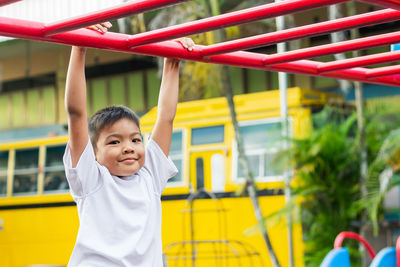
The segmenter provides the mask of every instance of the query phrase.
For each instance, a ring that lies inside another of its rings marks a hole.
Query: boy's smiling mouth
[[[118,161],[121,162],[132,163],[138,160],[138,159],[130,157],[129,158],[125,158]]]

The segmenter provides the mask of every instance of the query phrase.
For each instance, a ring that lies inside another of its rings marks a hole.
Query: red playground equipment
[[[271,18],[350,1],[351,0],[287,0],[258,6],[220,15],[133,35],[114,33],[109,33],[102,35],[84,28],[89,25],[161,8],[187,1],[185,0],[138,0],[126,2],[117,6],[80,16],[47,24],[39,22],[3,17],[0,18],[0,35],[10,37],[33,40],[91,47],[153,56],[170,57],[242,67],[325,77],[396,86],[400,85],[400,80],[398,74],[400,67],[396,65],[387,67],[365,68],[366,66],[399,61],[400,53],[395,51],[330,62],[320,62],[309,59],[316,57],[398,43],[400,42],[400,33],[396,32],[329,44],[269,55],[242,51],[254,48],[340,31],[394,21],[400,19],[400,0],[357,0],[363,2],[387,8],[381,10],[348,17],[259,35],[221,43],[205,46],[198,45],[193,52],[187,52],[179,44],[167,41],[179,37],[186,36],[259,20]],[[18,0],[0,0],[0,6],[11,4]]]
[[[400,236],[397,240],[396,244],[396,248],[392,247],[387,247],[383,249],[376,255],[374,251],[368,242],[363,238],[357,234],[352,232],[341,232],[336,238],[334,244],[334,249],[329,252],[324,259],[320,266],[321,267],[335,267],[339,266],[344,267],[350,267],[350,261],[349,252],[347,248],[342,247],[343,240],[347,238],[354,239],[358,241],[364,245],[367,251],[370,256],[372,261],[370,267],[400,267]]]

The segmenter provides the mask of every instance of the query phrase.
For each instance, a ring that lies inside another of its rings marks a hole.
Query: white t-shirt
[[[166,185],[168,179],[176,175],[178,171],[169,157],[168,159],[155,141],[150,140],[146,148],[144,166],[135,174],[121,178],[111,175],[107,168],[99,164],[95,159],[94,151],[89,141],[78,162],[76,168],[72,168],[69,144],[68,144],[63,158],[67,177],[70,187],[70,191],[77,205],[80,225],[75,246],[68,265],[72,267],[111,267],[115,266],[138,267],[162,267],[161,218],[161,194]]]

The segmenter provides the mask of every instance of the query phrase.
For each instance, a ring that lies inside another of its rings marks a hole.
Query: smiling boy
[[[150,139],[145,149],[143,142],[137,115],[127,107],[119,106],[108,107],[99,111],[87,123],[86,102],[85,60],[86,48],[73,47],[68,70],[66,92],[66,110],[68,115],[69,139],[64,157],[64,163],[71,193],[77,205],[80,225],[76,242],[68,266],[102,267],[125,266],[158,267],[162,266],[161,217],[161,194],[169,178],[176,175],[177,169],[168,157],[178,97],[179,59],[165,59],[158,103],[158,117]],[[194,45],[192,39],[182,38],[180,43],[190,51]]]

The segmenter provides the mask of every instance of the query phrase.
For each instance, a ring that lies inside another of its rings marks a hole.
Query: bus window
[[[223,125],[219,125],[217,126],[206,127],[198,128],[194,128],[192,129],[191,140],[191,145],[201,145],[206,144],[223,143],[224,141],[224,127]]]
[[[6,196],[7,190],[7,184],[8,162],[9,152],[7,151],[4,151],[0,152],[0,197],[2,196]]]
[[[54,146],[46,148],[46,158],[44,172],[44,192],[55,191],[65,191],[69,189],[68,183],[66,179],[65,174],[64,168],[62,160],[65,149],[65,144],[60,146]]]
[[[39,149],[35,148],[36,149],[17,150],[15,154],[15,165],[13,185],[13,194],[20,194],[33,193],[37,192],[38,165]]]
[[[224,159],[223,155],[219,153],[215,153],[211,158],[211,173],[212,191],[215,192],[223,192],[225,189],[225,176]]]
[[[274,122],[251,122],[240,126],[240,132],[242,136],[246,153],[252,173],[258,180],[263,180],[280,179],[282,174],[277,172],[271,165],[271,161],[279,149],[282,143],[281,126],[281,122],[278,121]],[[237,160],[237,154],[236,157],[236,178],[238,179],[243,178],[243,174]]]
[[[168,183],[182,182],[183,162],[184,153],[183,152],[183,132],[181,131],[174,131],[172,135],[171,143],[170,147],[169,156],[179,171],[177,175],[172,178],[168,180]]]
[[[204,163],[203,158],[199,157],[196,160],[196,184],[197,190],[204,188]]]

